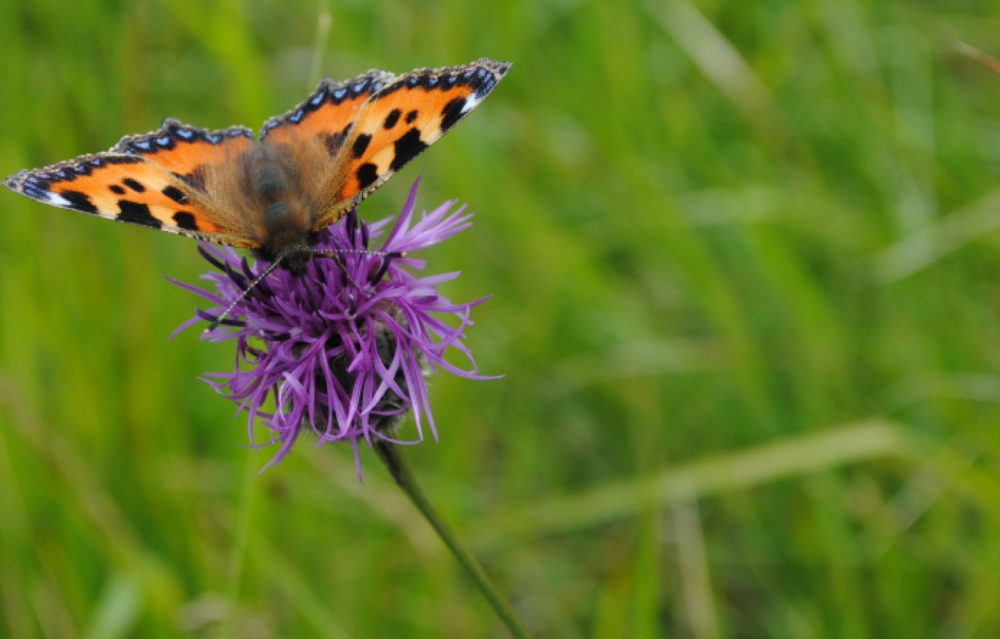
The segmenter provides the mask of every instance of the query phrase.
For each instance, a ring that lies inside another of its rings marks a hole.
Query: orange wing
[[[111,149],[110,153],[124,153],[138,156],[151,160],[168,171],[189,181],[199,182],[199,170],[203,173],[211,167],[223,165],[252,147],[255,139],[253,131],[246,127],[235,126],[215,131],[211,131],[186,125],[173,118],[165,118],[160,129],[149,133],[124,137]]]
[[[326,195],[326,209],[321,212],[318,228],[329,225],[368,195],[417,155],[440,138],[487,97],[509,70],[510,64],[485,58],[462,66],[418,69],[399,77],[378,92],[364,105],[340,155],[337,177]]]
[[[3,184],[14,191],[44,203],[109,219],[137,224],[233,246],[255,247],[259,244],[251,239],[243,225],[225,214],[225,206],[205,188],[205,180],[212,172],[252,146],[253,134],[248,128],[236,127],[212,132],[184,125],[175,120],[165,119],[161,129],[147,134],[124,137],[110,152],[87,155],[39,169],[21,171],[7,178]]]
[[[261,142],[305,151],[300,157],[308,158],[309,170],[322,175],[323,182],[318,188],[320,207],[315,216],[314,230],[322,229],[337,220],[476,107],[496,86],[510,68],[510,64],[485,58],[462,66],[418,69],[398,77],[382,70],[372,70],[356,78],[337,83],[325,78],[313,94],[295,108],[266,122],[261,133]],[[319,148],[319,153],[308,151]]]
[[[188,183],[141,156],[118,153],[100,153],[84,156],[40,169],[21,171],[5,180],[4,185],[16,192],[49,205],[99,216],[104,218],[152,227],[170,232],[235,246],[257,246],[240,237],[239,230],[225,227],[223,219],[205,204],[201,192]]]
[[[318,138],[324,143],[330,156],[335,156],[355,121],[362,105],[376,92],[386,86],[395,76],[390,73],[379,70],[371,70],[355,78],[337,83],[326,77],[321,81],[315,92],[299,105],[284,114],[267,119],[261,130],[261,141],[273,144],[294,146],[311,144]]]

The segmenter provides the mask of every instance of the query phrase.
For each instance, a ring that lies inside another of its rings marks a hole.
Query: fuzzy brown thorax
[[[272,261],[280,260],[280,267],[300,275],[312,254],[312,247],[315,243],[315,235],[312,231],[317,215],[315,208],[317,196],[311,183],[303,177],[303,158],[295,156],[287,146],[257,143],[245,153],[238,163],[237,176],[240,190],[245,194],[244,206],[248,208],[248,219],[253,221],[253,231],[265,258]]]

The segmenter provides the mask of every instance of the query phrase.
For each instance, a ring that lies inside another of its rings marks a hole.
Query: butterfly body
[[[295,108],[264,123],[259,141],[250,129],[239,126],[213,131],[193,127],[168,117],[156,132],[126,137],[107,152],[83,156],[40,169],[20,171],[3,181],[8,188],[40,202],[110,219],[143,225],[222,244],[256,249],[291,272],[301,272],[310,258],[317,232],[336,221],[412,159],[438,139],[489,95],[511,66],[485,58],[462,66],[418,69],[400,76],[376,69],[341,83],[324,78],[313,94]]]
[[[315,230],[323,213],[321,181],[313,178],[310,169],[322,163],[322,157],[314,157],[316,150],[305,147],[254,142],[249,148],[218,169],[219,175],[208,174],[205,178],[220,188],[230,189],[227,198],[233,208],[233,214],[246,223],[242,234],[252,241],[264,258],[270,261],[280,261],[281,266],[295,273],[301,273],[312,254],[312,248],[318,236]]]

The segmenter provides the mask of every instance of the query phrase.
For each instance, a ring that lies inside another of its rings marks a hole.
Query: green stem
[[[501,597],[479,564],[457,539],[454,533],[442,519],[424,495],[409,466],[399,454],[398,447],[383,441],[376,441],[374,447],[398,485],[406,494],[435,530],[443,541],[468,572],[500,618],[513,636],[518,639],[527,639],[528,634],[509,606]]]

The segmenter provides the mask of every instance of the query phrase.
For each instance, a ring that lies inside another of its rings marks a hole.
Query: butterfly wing
[[[509,70],[510,63],[481,59],[466,65],[434,69],[428,68],[414,70],[397,78],[372,96],[364,106],[341,151],[336,179],[326,193],[326,205],[316,225],[320,228],[333,222],[371,193],[417,155],[439,139],[485,99]]]
[[[377,69],[339,84],[325,79],[312,95],[292,110],[265,122],[261,138],[265,144],[284,145],[292,149],[305,149],[322,146],[322,153],[304,153],[311,164],[321,163],[316,169],[325,181],[317,187],[319,205],[313,228],[317,231],[336,221],[475,108],[496,86],[510,68],[510,63],[482,59],[463,66],[418,69],[398,77]]]
[[[108,152],[82,156],[43,168],[18,172],[4,180],[5,186],[32,199],[54,206],[233,246],[257,247],[239,221],[226,216],[206,180],[211,181],[214,168],[243,152],[253,143],[253,133],[247,129],[238,127],[212,132],[183,125],[175,120],[167,119],[159,130],[141,135],[125,137]]]
[[[374,93],[386,86],[395,76],[391,73],[379,70],[371,70],[357,77],[339,83],[325,77],[314,92],[303,102],[284,114],[268,119],[262,127],[261,142],[290,146],[299,146],[311,144],[317,140],[322,142],[331,158],[335,157],[356,119],[362,107]]]
[[[149,133],[123,137],[109,152],[136,155],[152,161],[198,189],[204,191],[205,174],[217,167],[225,165],[252,147],[255,139],[253,131],[243,126],[235,126],[220,130],[212,131],[186,125],[173,118],[165,118],[160,129]]]

